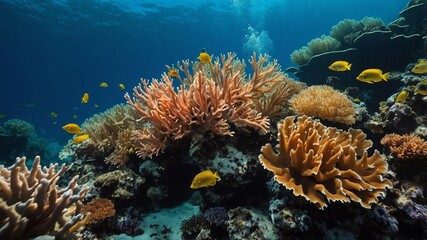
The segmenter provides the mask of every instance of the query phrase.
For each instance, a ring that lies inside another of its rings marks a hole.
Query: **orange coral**
[[[88,218],[85,222],[90,224],[95,223],[109,217],[115,216],[115,213],[114,204],[111,200],[103,198],[97,198],[82,206],[82,212],[83,214],[88,216]]]
[[[378,201],[378,197],[385,195],[385,190],[392,186],[391,182],[383,177],[388,167],[386,162],[377,150],[369,158],[366,150],[372,146],[372,142],[365,139],[366,135],[360,130],[351,129],[347,132],[334,128],[326,127],[319,122],[305,116],[299,117],[294,125],[295,117],[284,118],[278,125],[278,139],[279,143],[276,147],[278,154],[274,152],[270,143],[262,147],[259,159],[264,167],[273,172],[277,181],[292,191],[297,196],[301,196],[321,208],[327,207],[327,201],[338,201],[345,202],[356,201],[366,208],[370,208],[370,204]]]
[[[306,115],[312,117],[317,117],[325,120],[347,124],[355,124],[355,108],[351,100],[345,95],[329,86],[323,85],[318,85],[316,86],[311,86],[301,91],[292,98],[290,102],[295,112],[299,115]]]
[[[389,147],[391,152],[395,155],[400,159],[408,159],[423,158],[427,158],[427,142],[420,138],[416,136],[409,135],[387,134],[381,139],[381,144]]]
[[[230,129],[231,124],[237,127],[247,127],[254,128],[264,135],[269,129],[269,119],[256,110],[253,103],[253,98],[258,98],[264,93],[272,90],[278,84],[272,84],[282,80],[284,75],[280,71],[276,61],[265,66],[268,58],[265,56],[256,61],[256,55],[253,56],[252,62],[255,73],[248,82],[244,81],[243,63],[234,59],[236,55],[230,53],[226,56],[221,56],[222,67],[218,59],[212,64],[197,64],[194,74],[190,74],[188,61],[184,61],[182,65],[178,64],[178,68],[186,75],[185,79],[181,80],[181,85],[176,91],[171,80],[166,74],[162,74],[162,80],[153,80],[151,84],[143,80],[141,84],[134,88],[134,99],[127,93],[125,97],[127,101],[135,110],[142,120],[150,121],[151,127],[134,131],[133,135],[137,154],[141,157],[150,157],[157,154],[164,149],[166,144],[170,141],[180,139],[192,133],[211,133],[223,136],[233,136],[234,132]]]

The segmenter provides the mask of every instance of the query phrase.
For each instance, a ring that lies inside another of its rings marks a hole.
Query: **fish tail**
[[[382,75],[382,79],[385,81],[389,81],[388,80],[390,73],[388,72]]]
[[[349,64],[345,67],[349,70],[351,70],[351,68],[352,64]]]
[[[219,175],[218,171],[215,171],[214,176],[217,180],[218,181],[222,180],[221,179]]]

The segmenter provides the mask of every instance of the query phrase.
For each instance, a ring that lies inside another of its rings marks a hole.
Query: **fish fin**
[[[391,72],[388,72],[382,75],[382,79],[385,81],[389,81],[388,80],[390,73]]]
[[[353,64],[349,64],[345,67],[349,70],[350,70],[352,65]]]
[[[220,181],[221,179],[217,170],[216,172],[215,170],[214,175],[215,179],[216,177],[216,181]]]

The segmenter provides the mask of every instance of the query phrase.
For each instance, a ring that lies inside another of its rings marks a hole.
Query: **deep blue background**
[[[329,34],[331,27],[344,18],[353,18],[359,20],[366,16],[381,17],[386,24],[396,18],[407,2],[403,0],[373,0],[343,1],[334,0],[322,1],[316,0],[224,1],[113,1],[0,1],[0,71],[1,87],[0,98],[1,104],[0,113],[8,116],[0,121],[18,117],[35,124],[39,135],[64,142],[71,137],[60,128],[68,122],[82,123],[85,119],[118,103],[124,102],[123,95],[139,82],[140,78],[158,78],[165,69],[165,64],[170,65],[184,59],[196,60],[201,48],[206,48],[210,54],[217,55],[231,51],[236,52],[239,58],[248,59],[252,51],[267,53],[278,59],[283,68],[291,65],[289,54],[304,45],[310,40],[323,34]],[[84,92],[91,94],[89,104],[81,104],[80,99]],[[107,89],[99,87],[100,82],[106,82],[110,85]],[[119,90],[118,83],[126,84],[126,91]],[[59,113],[57,119],[50,116],[52,111]],[[75,113],[79,119],[71,118]],[[98,104],[100,108],[95,108],[93,104]]]

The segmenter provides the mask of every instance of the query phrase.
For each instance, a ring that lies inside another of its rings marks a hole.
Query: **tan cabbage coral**
[[[291,116],[284,119],[278,125],[278,138],[279,144],[275,147],[279,153],[275,153],[270,143],[261,148],[262,154],[258,157],[263,166],[274,173],[276,181],[293,191],[294,195],[303,197],[320,208],[326,207],[329,201],[351,202],[350,200],[357,202],[366,208],[370,208],[370,204],[378,202],[378,197],[385,195],[386,188],[392,188],[391,182],[383,177],[387,170],[388,166],[382,155],[377,150],[369,157],[366,150],[372,146],[372,142],[365,139],[366,135],[360,130],[350,128],[348,132],[324,126],[319,122],[305,116],[299,117],[294,124],[295,117]]]
[[[290,102],[296,114],[301,115],[306,115],[312,117],[316,117],[333,122],[348,124],[354,124],[356,111],[352,101],[345,95],[329,86],[323,85],[314,85],[316,86],[311,86],[301,91],[292,98]]]

